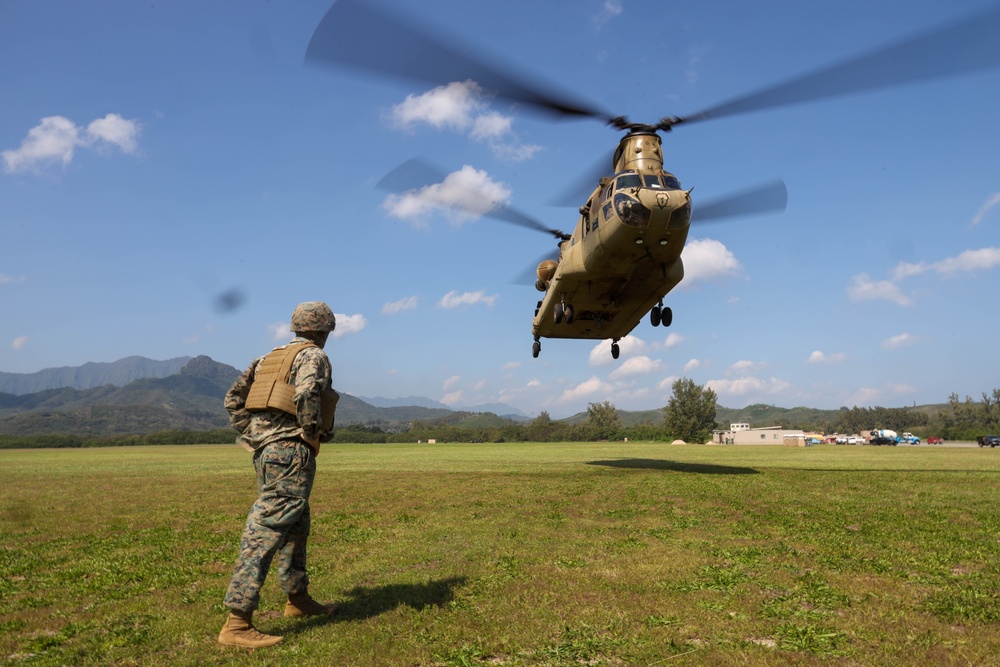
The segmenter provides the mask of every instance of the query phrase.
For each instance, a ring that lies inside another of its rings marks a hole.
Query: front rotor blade
[[[904,84],[970,73],[1000,66],[1000,5],[954,24],[922,34],[843,62],[734,99],[688,116],[672,120],[672,124],[704,120]]]
[[[307,48],[306,60],[341,65],[442,85],[470,80],[506,99],[530,105],[538,109],[561,116],[595,117],[607,121],[611,120],[609,115],[565,97],[553,97],[542,91],[550,88],[531,85],[525,78],[488,65],[486,60],[474,56],[469,48],[441,34],[432,34],[409,24],[404,17],[356,0],[338,0],[327,13],[315,31]]]
[[[758,214],[783,212],[787,205],[787,189],[783,181],[778,180],[742,191],[722,198],[718,198],[701,205],[695,203],[692,207],[692,223],[698,223],[732,217]]]

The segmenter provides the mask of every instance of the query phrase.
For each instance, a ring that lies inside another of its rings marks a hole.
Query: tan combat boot
[[[289,594],[284,613],[284,617],[325,616],[333,615],[336,611],[335,605],[325,605],[316,601],[310,596],[308,592],[300,592],[302,593]]]
[[[218,643],[222,645],[237,646],[249,648],[260,648],[274,645],[282,641],[283,637],[263,634],[252,625],[252,612],[244,612],[232,609],[218,637]]]

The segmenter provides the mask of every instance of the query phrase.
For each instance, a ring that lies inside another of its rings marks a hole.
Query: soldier
[[[260,591],[274,556],[277,555],[279,584],[288,597],[283,615],[290,617],[332,615],[336,608],[316,602],[308,592],[309,581],[306,570],[306,544],[310,529],[309,497],[312,488],[321,441],[331,434],[338,395],[331,387],[331,365],[323,349],[330,333],[335,327],[335,316],[325,302],[306,302],[298,305],[291,316],[291,329],[297,335],[291,342],[252,362],[227,393],[224,401],[233,426],[240,434],[238,441],[252,453],[260,496],[250,510],[241,539],[240,552],[223,604],[231,610],[217,641],[221,644],[254,648],[275,645],[283,638],[261,633],[252,625],[252,615],[258,606]]]

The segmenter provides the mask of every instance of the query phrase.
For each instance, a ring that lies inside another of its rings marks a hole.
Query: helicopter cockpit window
[[[664,173],[661,178],[663,182],[666,189],[671,190],[678,190],[682,189],[679,180],[673,175],[668,173]]]
[[[616,184],[616,190],[620,190],[632,188],[642,187],[642,182],[640,176],[636,174],[627,174],[618,177]]]
[[[645,187],[653,189],[665,189],[661,181],[659,176],[654,174],[645,174],[643,177]]]

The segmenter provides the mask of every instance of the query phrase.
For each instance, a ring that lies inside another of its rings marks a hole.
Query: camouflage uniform
[[[274,409],[250,412],[246,408],[246,399],[258,368],[264,357],[257,358],[235,382],[225,397],[225,405],[233,425],[240,433],[239,442],[254,454],[253,460],[257,478],[259,497],[249,512],[241,540],[239,556],[224,602],[229,609],[250,612],[257,608],[261,589],[274,556],[278,555],[278,578],[283,591],[290,595],[305,592],[309,584],[306,569],[306,544],[310,529],[309,497],[312,489],[316,468],[315,458],[317,454],[303,438],[322,440],[331,434],[322,430],[321,409],[321,391],[331,387],[331,366],[327,356],[320,347],[307,347],[297,354],[292,364],[288,382],[295,387],[294,399],[297,415]],[[308,341],[298,336],[291,343]]]

